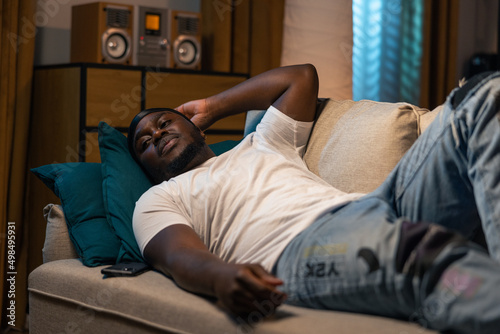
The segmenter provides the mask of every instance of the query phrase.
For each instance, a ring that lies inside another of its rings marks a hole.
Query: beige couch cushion
[[[271,319],[260,321],[268,310],[263,303],[261,311],[250,314],[248,318],[232,318],[215,306],[214,302],[185,291],[177,287],[171,280],[156,272],[150,271],[133,278],[111,278],[103,279],[99,267],[91,268],[83,266],[78,259],[49,262],[35,269],[29,276],[30,314],[30,333],[166,333],[333,333],[344,334],[351,333],[394,334],[407,333],[433,333],[405,320],[401,321],[379,317],[348,313],[310,309],[283,305]]]
[[[387,103],[370,101],[330,100],[326,104],[313,129],[304,159],[309,169],[338,189],[348,192],[368,192],[372,191],[381,184],[403,155],[410,147],[421,133],[422,116],[429,114],[425,119],[425,127],[429,124],[435,116],[426,109],[416,107],[406,103]]]

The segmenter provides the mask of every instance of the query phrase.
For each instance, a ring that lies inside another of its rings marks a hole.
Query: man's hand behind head
[[[203,131],[207,129],[211,125],[216,121],[210,113],[209,107],[207,99],[200,99],[187,102],[175,108],[176,110],[180,112],[186,116],[197,126]]]

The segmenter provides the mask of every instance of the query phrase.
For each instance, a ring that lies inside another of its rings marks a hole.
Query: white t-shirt
[[[133,219],[134,231],[141,253],[152,238],[163,229],[174,224],[186,224],[195,231],[211,252],[228,262],[250,262],[259,263],[269,271],[286,245],[320,215],[333,208],[358,198],[363,194],[347,194],[333,187],[308,170],[302,157],[312,126],[312,122],[298,122],[285,115],[275,108],[270,107],[255,132],[249,135],[235,148],[217,157],[212,158],[196,168],[151,188],[136,203]]]

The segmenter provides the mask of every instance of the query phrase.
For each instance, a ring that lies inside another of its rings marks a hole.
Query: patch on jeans
[[[378,259],[373,250],[367,248],[363,248],[358,251],[357,256],[360,258],[364,259],[369,268],[368,273],[374,272],[381,268]]]
[[[339,244],[316,245],[305,248],[303,254],[303,258],[307,258],[319,256],[326,256],[342,254],[346,254],[347,250],[347,243],[341,243]]]
[[[337,269],[336,267],[336,263],[334,262],[317,262],[315,263],[310,262],[306,263],[306,268],[305,277],[317,277],[321,278],[322,277],[326,277],[339,276],[340,274]]]
[[[336,277],[341,275],[341,273],[345,268],[345,259],[348,247],[347,243],[342,243],[338,244],[315,245],[305,248],[303,252],[302,256],[306,261],[303,268],[303,277],[310,278]]]
[[[437,287],[437,289],[445,292],[451,296],[457,297],[460,295],[467,299],[473,298],[482,284],[482,278],[472,274],[456,268],[452,268],[444,272],[444,273]]]

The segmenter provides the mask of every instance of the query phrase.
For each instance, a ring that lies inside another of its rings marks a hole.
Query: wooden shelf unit
[[[104,121],[112,126],[125,132],[133,117],[142,109],[156,107],[176,107],[185,102],[210,96],[227,89],[245,80],[248,76],[241,74],[215,73],[207,73],[166,69],[154,69],[142,67],[90,64],[83,63],[42,67],[36,68],[34,76],[33,115],[34,124],[39,124],[42,128],[34,131],[39,138],[33,142],[36,152],[43,151],[39,162],[74,162],[78,161],[99,162],[99,152],[97,146],[97,127],[100,121]],[[214,124],[207,132],[208,142],[212,143],[228,139],[241,139],[243,134],[245,115],[241,114],[224,119]]]

